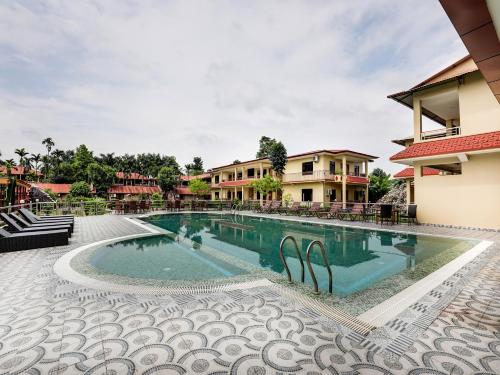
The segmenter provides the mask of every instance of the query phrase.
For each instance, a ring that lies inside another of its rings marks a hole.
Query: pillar
[[[418,99],[414,99],[413,108],[414,131],[414,142],[418,142],[421,140],[422,124],[422,112],[421,101]]]
[[[264,177],[263,176],[263,164],[264,163],[260,162],[260,178]],[[263,203],[263,196],[264,195],[260,194],[260,205],[264,204]]]
[[[367,203],[368,205],[369,201],[369,184],[367,184],[365,188],[365,203]]]
[[[364,163],[364,172],[366,177],[368,177],[368,163],[367,159]]]
[[[347,194],[347,173],[346,175],[347,167],[346,158],[344,155],[342,158],[342,206],[344,210],[346,208]]]
[[[411,201],[411,181],[412,180],[408,179],[406,181],[406,200],[407,204],[413,203]]]

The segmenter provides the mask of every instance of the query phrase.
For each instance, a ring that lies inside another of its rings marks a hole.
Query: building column
[[[365,203],[369,203],[369,184],[367,184],[365,188]]]
[[[413,203],[411,201],[411,181],[412,180],[408,179],[406,181],[406,198],[407,204]]]
[[[344,155],[342,158],[342,206],[344,210],[346,208],[347,194],[347,167],[346,158]]]
[[[368,171],[368,161],[365,161],[364,164],[364,172],[366,177],[368,177],[369,172]]]
[[[264,163],[260,162],[260,178],[264,177],[263,176],[263,164]],[[264,195],[260,194],[260,203],[261,207],[263,203],[263,196]]]
[[[421,138],[422,128],[422,112],[421,101],[417,99],[414,99],[413,104],[413,109],[414,131],[414,142],[420,142]]]
[[[245,198],[244,193],[244,188],[242,185],[241,189],[242,195],[242,202],[243,202]]]

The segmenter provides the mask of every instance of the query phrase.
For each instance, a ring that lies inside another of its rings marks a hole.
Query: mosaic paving
[[[152,297],[95,290],[65,281],[52,272],[52,266],[62,255],[82,244],[145,231],[120,217],[105,216],[99,217],[77,218],[74,237],[70,246],[48,249],[0,254],[0,374],[255,374],[491,374],[500,373],[500,243],[497,233],[420,226],[418,231],[495,240],[493,246],[395,319],[364,337],[321,314],[308,309],[276,288],[266,287],[192,295],[165,295]]]

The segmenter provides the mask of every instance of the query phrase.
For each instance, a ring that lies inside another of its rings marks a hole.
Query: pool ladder
[[[307,248],[306,254],[306,258],[307,266],[313,282],[314,291],[312,292],[315,294],[320,294],[317,279],[310,260],[311,252],[315,245],[319,246],[323,261],[328,273],[329,279],[329,292],[331,295],[333,288],[333,276],[331,268],[329,264],[326,252],[324,245],[320,240],[314,240],[310,242]],[[301,282],[304,283],[305,279],[305,275],[304,262],[297,243],[296,239],[291,235],[287,235],[281,240],[279,252],[280,258],[285,268],[288,278],[288,283],[293,283],[293,279],[289,268],[283,252],[284,245],[288,239],[293,242],[297,256],[300,262],[301,268]]]

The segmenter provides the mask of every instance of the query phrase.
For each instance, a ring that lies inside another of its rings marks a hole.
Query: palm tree
[[[41,162],[41,154],[37,153],[39,154],[31,154],[31,161],[34,163],[35,173],[37,177],[37,181],[39,182],[39,176],[38,171],[39,171],[38,167],[40,162]]]
[[[65,153],[63,150],[57,149],[51,153],[51,154],[53,158],[54,162],[55,165],[58,166],[62,160],[63,156],[64,158]]]
[[[12,168],[16,165],[14,160],[12,159],[8,159],[4,161],[3,164],[6,168],[7,176],[10,178],[12,174],[11,171]]]
[[[55,145],[54,141],[49,137],[48,137],[43,140],[42,139],[42,144],[45,145],[45,146],[47,150],[47,159],[49,159],[49,156],[53,146]],[[45,176],[48,176],[49,163],[46,163],[45,166],[46,171],[45,172]]]
[[[28,152],[24,149],[26,148],[18,148],[20,149],[15,149],[15,155],[16,153],[19,157],[19,165],[28,169],[28,167],[26,167],[27,161],[26,155],[28,155]]]

